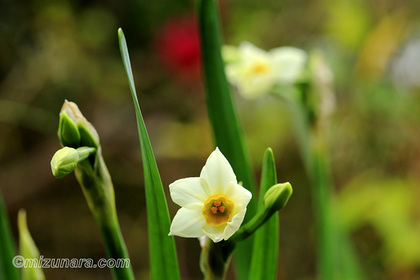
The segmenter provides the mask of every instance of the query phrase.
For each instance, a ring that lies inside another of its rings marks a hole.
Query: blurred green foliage
[[[136,126],[128,89],[119,55],[116,29],[121,26],[129,38],[133,69],[145,120],[156,156],[164,187],[176,179],[196,175],[212,148],[201,80],[195,74],[180,76],[170,70],[159,52],[159,39],[166,24],[174,24],[173,18],[190,18],[194,11],[194,1],[66,1],[18,1],[4,0],[0,6],[0,189],[8,208],[16,240],[17,236],[16,217],[19,208],[25,208],[31,215],[28,221],[32,236],[42,254],[47,257],[90,257],[98,259],[104,256],[104,249],[97,229],[75,180],[69,177],[57,182],[50,173],[49,160],[57,149],[56,136],[59,110],[64,99],[75,100],[96,128],[101,137],[105,158],[113,178],[122,231],[126,239],[137,278],[146,280],[148,271],[146,216]],[[329,137],[334,180],[337,187],[342,223],[353,233],[352,237],[368,279],[420,279],[419,218],[420,205],[414,200],[419,197],[420,175],[420,87],[418,81],[420,58],[407,52],[420,40],[419,1],[356,1],[308,0],[286,1],[225,0],[220,3],[226,43],[237,45],[241,41],[248,40],[265,49],[288,45],[310,50],[317,48],[324,52],[335,76],[337,107]],[[315,274],[313,222],[310,218],[309,184],[300,160],[286,107],[271,96],[257,101],[246,101],[234,95],[244,130],[247,147],[256,167],[267,146],[274,148],[279,181],[290,181],[294,187],[294,196],[280,216],[280,250],[279,271],[280,279],[313,279]],[[198,265],[199,245],[187,240],[176,239],[182,279],[201,279]],[[50,269],[44,271],[47,279],[111,279],[109,270],[67,270]],[[169,203],[170,214],[174,214],[177,207]]]

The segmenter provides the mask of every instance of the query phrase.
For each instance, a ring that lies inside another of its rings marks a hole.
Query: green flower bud
[[[52,174],[57,178],[61,178],[67,175],[73,171],[76,168],[79,161],[79,156],[75,148],[65,147],[56,152],[53,157],[51,161],[51,166]]]
[[[99,145],[99,140],[97,136],[96,131],[91,124],[86,125],[86,123],[80,123],[78,124],[78,128],[81,138],[81,142],[79,143],[83,146],[93,147],[97,148]],[[95,131],[95,133],[92,133],[92,131]]]
[[[67,114],[66,112],[61,112],[60,115],[59,128],[58,132],[58,136],[62,145],[71,147],[76,148],[80,145],[80,141],[81,137],[78,129],[76,125],[73,121]]]
[[[96,148],[86,147],[81,147],[77,149],[72,148],[68,147],[64,147],[56,152],[53,157],[51,161],[51,167],[53,175],[57,178],[61,178],[67,175],[73,171],[77,166],[80,162],[88,158],[92,154],[96,152]]]
[[[265,193],[264,198],[264,204],[267,209],[271,212],[273,213],[283,208],[287,203],[289,199],[293,192],[293,191],[292,187],[290,183],[286,182],[286,183],[277,184],[273,186]]]
[[[230,239],[226,241],[228,243],[227,247],[231,248],[235,247],[235,243],[246,238],[253,234],[257,229],[270,219],[273,214],[277,211],[283,208],[287,203],[293,191],[292,187],[290,183],[286,182],[286,183],[277,184],[271,187],[265,194],[263,200],[263,204],[258,210],[254,217],[244,225],[242,225],[239,229]]]
[[[80,146],[85,146],[98,148],[99,144],[99,138],[98,134],[96,130],[90,122],[88,122],[81,112],[76,103],[65,100],[62,108],[60,114],[60,118],[59,137],[61,142],[63,146],[68,146],[76,148]]]

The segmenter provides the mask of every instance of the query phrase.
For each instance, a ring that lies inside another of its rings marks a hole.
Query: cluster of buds
[[[85,160],[90,156],[95,154],[99,147],[99,137],[97,131],[90,122],[88,122],[74,102],[70,102],[66,100],[61,110],[58,133],[58,137],[63,148],[57,151],[54,155],[51,161],[51,167],[53,175],[57,178],[61,178],[70,173],[78,166],[78,164]]]
[[[51,161],[51,168],[53,175],[57,178],[61,178],[69,174],[74,171],[77,179],[82,188],[87,201],[95,217],[100,220],[108,219],[106,216],[110,209],[115,210],[115,202],[113,185],[108,171],[102,156],[98,133],[91,123],[85,118],[76,104],[66,100],[61,108],[58,133],[58,137],[62,146],[54,155]]]

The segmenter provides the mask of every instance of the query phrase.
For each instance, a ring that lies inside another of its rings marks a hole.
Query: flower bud
[[[51,161],[51,166],[52,174],[57,178],[61,178],[67,175],[73,171],[76,168],[79,161],[79,155],[76,149],[68,147],[64,147],[56,152],[53,157]]]
[[[93,147],[98,148],[99,144],[99,137],[98,139],[97,133],[94,127],[90,123],[86,121],[87,122],[83,123],[82,122],[78,124],[78,129],[81,137],[80,144],[82,146]]]
[[[62,108],[60,114],[60,118],[59,137],[62,145],[76,148],[80,146],[85,146],[98,148],[99,144],[99,138],[98,134],[96,130],[93,126],[83,115],[78,107],[76,103],[65,100]]]
[[[73,121],[67,114],[66,112],[61,112],[60,115],[59,128],[58,132],[58,136],[62,145],[71,147],[76,148],[79,146],[80,142],[80,134],[78,129],[76,125]]]
[[[86,159],[91,155],[95,153],[97,149],[90,147],[80,147],[76,149],[68,147],[64,147],[56,152],[53,157],[51,161],[51,167],[53,175],[57,178],[61,178],[72,172],[77,166],[77,164]]]
[[[286,183],[277,184],[272,187],[265,193],[264,198],[264,204],[267,209],[269,209],[269,211],[273,213],[283,208],[287,203],[289,199],[293,192],[292,185],[291,187],[290,183],[286,182]]]
[[[285,183],[277,184],[271,187],[265,194],[263,200],[263,204],[258,210],[254,217],[244,225],[240,227],[238,231],[227,241],[230,245],[234,247],[236,242],[244,239],[252,235],[256,230],[270,219],[275,212],[283,208],[287,203],[293,191],[291,184],[287,182]]]

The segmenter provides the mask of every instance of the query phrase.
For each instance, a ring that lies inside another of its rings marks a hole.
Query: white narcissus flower
[[[226,75],[231,84],[235,85],[243,96],[250,99],[253,99],[269,93],[276,84],[283,85],[290,85],[297,81],[303,70],[307,59],[306,53],[302,50],[292,47],[282,47],[274,49],[268,52],[258,48],[249,42],[244,42],[239,45],[235,54],[237,61],[231,61],[233,52],[232,47],[225,47],[223,50],[223,55],[226,59],[227,63],[226,68]]]
[[[229,163],[217,147],[209,157],[201,172],[200,177],[188,178],[178,180],[170,185],[170,194],[173,201],[182,207],[176,214],[172,222],[169,235],[174,235],[185,237],[197,238],[207,236],[215,242],[226,240],[232,236],[239,228],[244,218],[246,212],[246,208],[252,196],[249,191],[237,183],[236,177]]]

